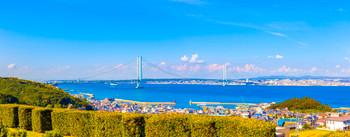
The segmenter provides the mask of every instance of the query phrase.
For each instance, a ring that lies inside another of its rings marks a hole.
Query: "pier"
[[[175,100],[174,102],[143,102],[135,101],[120,99],[114,99],[117,101],[128,103],[143,105],[169,105],[176,106]]]
[[[334,109],[341,110],[350,110],[350,108],[341,107],[339,108],[333,108],[334,111]]]
[[[205,105],[239,105],[237,106],[242,105],[248,105],[246,104],[255,106],[258,104],[250,103],[227,103],[213,102],[194,102],[190,101],[189,104],[192,105],[190,104]]]

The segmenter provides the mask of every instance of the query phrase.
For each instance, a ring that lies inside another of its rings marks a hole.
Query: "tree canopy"
[[[328,105],[323,105],[318,101],[309,97],[305,97],[301,99],[297,98],[293,98],[283,102],[275,104],[276,105],[272,105],[268,108],[272,109],[289,107],[287,108],[290,110],[296,110],[296,109],[300,111],[311,110],[320,111],[325,112],[332,111],[332,108]]]
[[[90,106],[88,102],[84,99],[76,98],[65,92],[61,89],[59,89],[51,85],[32,81],[15,78],[0,78],[0,103],[13,103],[24,104],[43,107],[49,106],[52,107],[66,107],[71,104],[75,107],[85,107]]]

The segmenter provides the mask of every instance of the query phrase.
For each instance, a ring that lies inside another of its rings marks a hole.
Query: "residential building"
[[[345,130],[349,129],[350,117],[350,116],[346,116],[342,117],[335,117],[326,119],[326,125],[328,129],[336,131],[334,130]]]

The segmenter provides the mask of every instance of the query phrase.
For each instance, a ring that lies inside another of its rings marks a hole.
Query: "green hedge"
[[[56,131],[65,135],[81,137],[116,137],[120,136],[127,137],[146,137],[160,136],[203,137],[218,136],[222,137],[231,136],[258,136],[271,137],[275,136],[275,131],[276,125],[274,124],[254,119],[229,116],[213,116],[186,114],[178,114],[174,113],[170,114],[149,114],[121,113],[94,111],[85,111],[61,109],[47,109],[34,107],[30,107],[15,105],[0,105],[0,121],[3,122],[6,127],[16,127],[20,118],[21,128],[28,128],[30,124],[30,115],[32,120],[32,129],[36,132],[45,132],[53,129]]]
[[[121,123],[122,117],[122,115],[118,113],[108,112],[96,112],[94,118],[95,124],[95,133],[94,133],[96,137],[115,137],[122,136],[123,134],[123,127]]]
[[[56,130],[51,130],[53,131],[46,131],[44,135],[41,136],[43,137],[63,137],[63,136],[60,132]]]
[[[148,115],[138,114],[124,114],[109,112],[84,111],[71,110],[55,110],[52,114],[52,125],[54,130],[57,130],[66,135],[82,137],[94,136],[101,137],[108,137],[123,136],[127,137],[130,136],[137,137],[141,137],[145,136],[145,116]]]
[[[174,114],[158,114],[160,115],[155,115],[149,118],[146,122],[146,136],[183,136],[190,136],[191,134],[190,120],[192,115]]]
[[[0,123],[0,137],[7,137],[8,129],[5,127],[3,127],[5,126]]]
[[[194,115],[193,117],[192,115],[191,126],[191,136],[194,137],[210,137],[217,136],[217,132],[216,123],[218,117],[211,116],[199,115]]]
[[[44,133],[46,131],[52,130],[52,127],[51,114],[53,110],[52,109],[40,108],[36,108],[32,110],[32,127],[33,131],[41,133]]]
[[[62,134],[66,135],[82,137],[88,137],[93,135],[94,128],[93,125],[94,122],[93,117],[93,112],[87,111],[67,110],[57,110],[52,113],[52,126],[54,130],[59,130]]]
[[[123,136],[126,137],[144,137],[145,135],[145,115],[141,114],[133,113],[126,113],[124,114],[123,114],[121,123],[123,128]]]
[[[1,104],[0,107],[0,123],[1,123],[6,127],[14,128],[18,127],[18,107],[19,107],[18,105],[8,104]]]
[[[27,131],[23,129],[17,129],[13,131],[9,131],[7,137],[27,137]]]
[[[218,117],[216,121],[216,125],[215,126],[218,132],[218,136],[257,136],[270,137],[274,137],[275,135],[276,125],[271,123],[265,122],[260,120],[252,119],[237,117],[230,116],[228,117]]]
[[[18,109],[18,114],[19,124],[19,128],[28,130],[32,130],[32,111],[34,108],[35,107],[27,106],[20,106]]]

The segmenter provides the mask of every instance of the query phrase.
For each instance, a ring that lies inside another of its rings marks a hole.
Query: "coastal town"
[[[235,80],[230,80],[225,83],[227,85],[248,85],[253,86],[251,85],[274,86],[350,86],[350,81],[347,79],[339,79],[341,78],[335,79],[293,79],[287,78],[285,79],[255,79]],[[221,81],[207,80],[167,80],[161,81],[163,80],[159,80],[155,81],[148,81],[147,84],[191,84],[212,85],[221,85],[225,84]]]
[[[111,99],[107,98],[103,100],[97,100],[90,97],[86,99],[91,103],[95,110],[100,111],[107,111],[125,113],[134,113],[153,114],[170,113],[193,114],[203,115],[222,116],[239,116],[239,117],[256,119],[277,124],[276,135],[283,137],[284,136],[289,136],[291,131],[296,132],[298,131],[314,129],[330,131],[346,131],[349,129],[350,117],[350,108],[339,108],[331,112],[317,113],[300,113],[296,111],[289,110],[288,107],[282,108],[272,109],[268,108],[272,105],[276,104],[275,102],[255,104],[246,104],[238,105],[233,109],[226,108],[222,105],[211,106],[204,103],[200,104],[197,109],[191,108],[177,108],[170,105],[165,105],[161,103],[157,105],[142,105],[134,103],[131,103],[126,100],[115,99]],[[81,98],[84,96],[75,95],[75,97]]]

